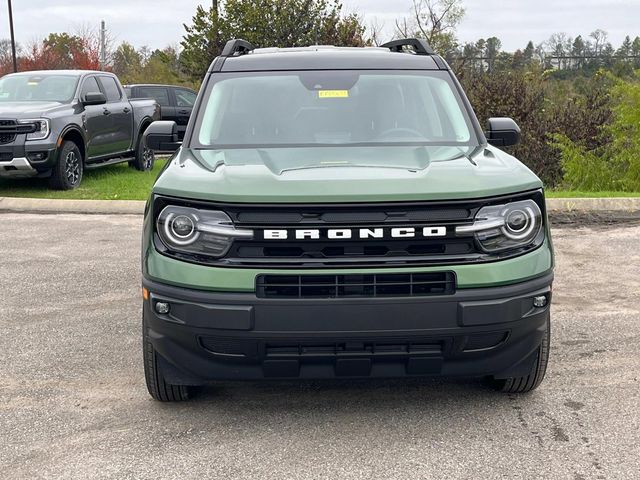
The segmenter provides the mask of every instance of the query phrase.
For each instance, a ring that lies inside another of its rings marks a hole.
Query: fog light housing
[[[155,306],[155,310],[157,314],[165,315],[169,313],[170,311],[170,304],[166,302],[156,302]]]
[[[48,156],[48,152],[44,151],[39,151],[37,152],[31,152],[27,154],[27,157],[29,161],[36,162],[40,162],[46,160]]]
[[[533,298],[533,303],[534,307],[538,308],[542,308],[547,306],[548,301],[546,295],[540,295],[542,296],[537,296]]]

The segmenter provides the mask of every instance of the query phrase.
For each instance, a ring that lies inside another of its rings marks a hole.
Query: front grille
[[[14,141],[16,137],[16,133],[14,130],[16,125],[16,121],[12,120],[0,120],[0,144],[10,143]]]
[[[31,133],[36,131],[36,125],[28,123],[26,124],[19,124],[14,120],[0,119],[0,144],[5,144],[13,142],[18,134],[24,134]]]
[[[472,236],[456,236],[456,227],[473,223],[476,213],[484,206],[531,198],[536,201],[544,213],[544,203],[542,191],[486,199],[456,200],[424,202],[299,204],[219,204],[193,200],[179,200],[161,196],[155,198],[153,208],[156,216],[167,205],[181,205],[195,208],[221,210],[227,214],[238,229],[245,229],[254,231],[254,238],[236,239],[225,256],[218,259],[194,255],[187,256],[168,250],[156,234],[154,239],[157,250],[166,255],[196,263],[232,267],[293,269],[408,267],[481,263],[516,256],[536,246],[502,253],[487,253],[481,249]],[[415,236],[394,235],[394,229],[414,229]],[[333,238],[329,235],[338,230],[349,231],[349,237]],[[298,237],[301,231],[320,232],[315,236]],[[267,231],[277,231],[284,235],[277,238],[267,235]],[[439,234],[426,234],[431,228]]]
[[[370,297],[400,297],[442,295],[449,295],[455,293],[455,274],[451,272],[436,272],[434,273],[378,274],[360,275],[356,274],[338,275],[258,275],[256,282],[256,290],[258,298],[347,298]]]
[[[333,205],[311,205],[291,206],[277,205],[260,207],[252,206],[224,209],[239,228],[253,229],[256,233],[255,239],[235,241],[225,259],[230,263],[248,266],[261,266],[265,265],[286,267],[327,266],[342,267],[353,265],[364,267],[383,265],[396,265],[458,262],[468,260],[479,255],[472,237],[455,238],[455,226],[472,221],[478,206],[466,204],[407,204]],[[420,233],[425,227],[447,227],[447,236],[428,238],[418,235],[414,238],[390,238],[390,230],[395,227],[411,227]],[[326,238],[326,232],[330,229],[353,229],[353,238],[336,240]],[[288,232],[288,240],[275,240],[263,238],[263,232],[268,229],[282,229]],[[295,239],[295,232],[300,229],[319,229],[322,235],[317,239]],[[359,229],[380,229],[384,229],[384,238],[359,238]]]

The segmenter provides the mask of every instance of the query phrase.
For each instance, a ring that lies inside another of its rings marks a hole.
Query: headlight
[[[35,125],[35,131],[26,135],[26,140],[41,140],[45,139],[49,136],[50,130],[50,125],[48,119],[34,119],[32,120],[21,120],[17,123],[22,124],[26,124]]]
[[[493,252],[524,247],[534,243],[538,239],[543,227],[542,214],[538,204],[532,200],[525,200],[502,205],[488,206],[480,209],[476,215],[474,224],[456,227],[456,235],[469,235],[473,234],[483,250],[487,252]]]
[[[225,255],[231,246],[234,239],[253,239],[253,231],[236,229],[228,215],[221,211],[201,210],[192,208],[176,206],[167,206],[161,211],[156,223],[157,232],[164,245],[171,251],[196,255],[201,255],[219,258]]]

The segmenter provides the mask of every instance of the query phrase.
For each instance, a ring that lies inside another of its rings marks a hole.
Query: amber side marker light
[[[145,288],[143,286],[142,291],[142,295],[144,300],[147,301],[149,298],[149,291]]]

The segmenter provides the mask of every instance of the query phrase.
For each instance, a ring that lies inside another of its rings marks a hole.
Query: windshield
[[[67,102],[71,100],[74,96],[78,80],[78,76],[68,75],[37,75],[9,75],[0,79],[0,102],[27,102],[32,101]]]
[[[236,74],[217,74],[218,81],[209,88],[207,99],[196,124],[195,148],[251,148],[275,146],[364,145],[466,145],[477,144],[467,113],[447,72],[431,71],[410,72],[340,71],[308,71],[304,72],[279,72]]]

